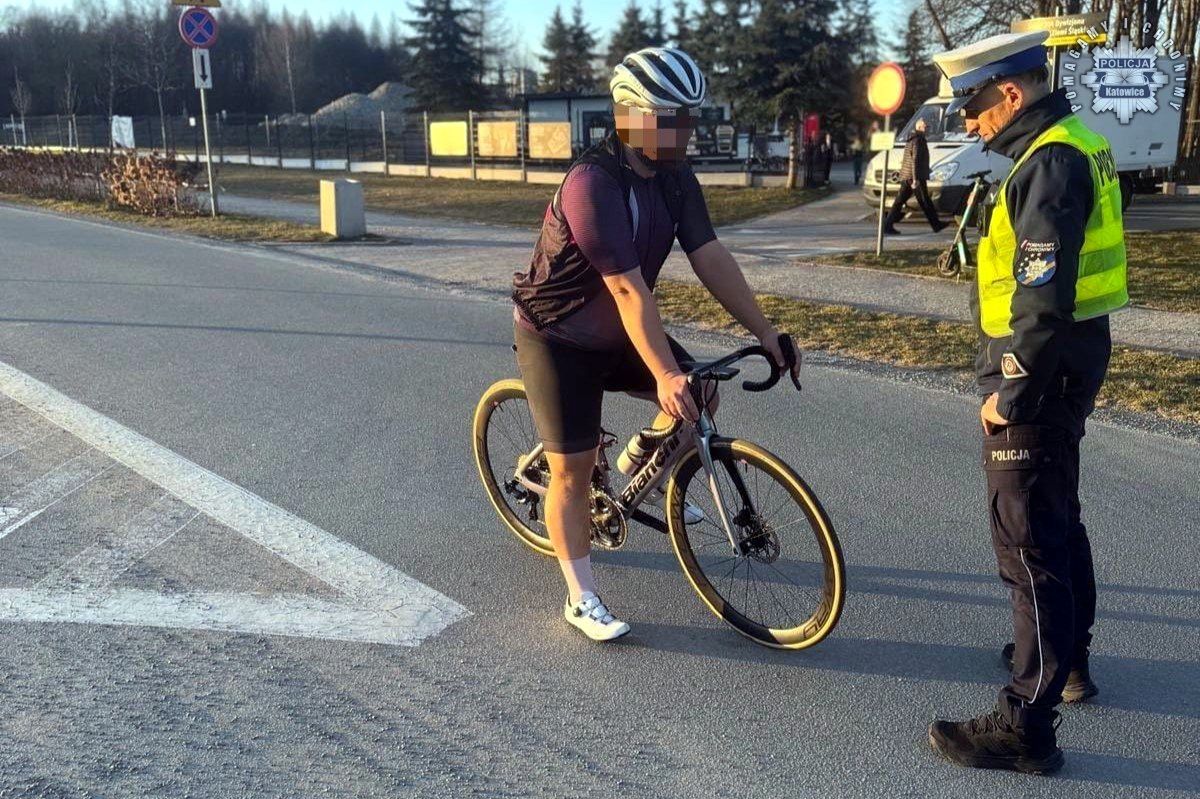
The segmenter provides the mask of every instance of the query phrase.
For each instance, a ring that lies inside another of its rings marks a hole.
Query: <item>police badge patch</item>
[[[1003,378],[1010,379],[1024,378],[1029,376],[1028,372],[1013,353],[1009,352],[1003,354],[1001,361],[1001,370]]]
[[[1021,284],[1028,287],[1036,287],[1046,284],[1052,279],[1056,269],[1056,255],[1058,248],[1058,241],[1033,241],[1026,239],[1021,241],[1017,258],[1016,277]]]

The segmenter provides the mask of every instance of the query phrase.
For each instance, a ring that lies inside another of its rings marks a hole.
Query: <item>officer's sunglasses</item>
[[[999,103],[1004,98],[994,81],[988,84],[978,91],[966,105],[958,110],[962,118],[970,120],[976,119],[983,112]]]

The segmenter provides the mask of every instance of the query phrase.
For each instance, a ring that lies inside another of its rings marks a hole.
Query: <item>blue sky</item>
[[[295,13],[306,9],[315,20],[351,11],[366,25],[376,13],[386,25],[394,11],[402,20],[409,16],[408,0],[385,2],[378,0],[359,0],[355,3],[344,0],[259,0],[275,10],[285,6]],[[533,55],[537,54],[546,25],[554,7],[554,0],[501,0],[498,4]],[[603,43],[615,27],[627,0],[583,0],[583,7],[587,20]],[[902,26],[903,19],[910,4],[907,0],[872,0],[878,14],[877,26],[886,45],[893,40]],[[0,0],[0,7],[27,8],[33,6],[48,8],[74,6],[73,0]],[[673,12],[674,0],[663,0],[669,23]],[[654,0],[639,0],[639,5],[647,11],[653,8]],[[242,4],[242,0],[223,0],[226,7]],[[574,0],[563,0],[564,13],[568,12]],[[690,0],[693,7],[699,6],[698,0]]]

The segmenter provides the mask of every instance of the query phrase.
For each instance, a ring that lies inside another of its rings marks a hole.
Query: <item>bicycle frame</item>
[[[708,408],[707,398],[702,397],[705,380],[732,379],[739,371],[729,368],[730,364],[751,355],[763,355],[772,367],[772,375],[768,380],[757,383],[745,381],[743,387],[751,391],[765,391],[775,384],[783,372],[762,347],[750,347],[699,368],[688,377],[689,385],[697,408],[701,409],[698,421],[691,429],[691,442],[685,441],[685,423],[677,421],[661,432],[660,442],[646,463],[639,468],[615,497],[615,503],[624,519],[637,521],[666,533],[666,528],[657,519],[642,512],[640,508],[652,491],[659,489],[669,478],[676,464],[695,447],[698,451],[711,493],[732,550],[737,557],[745,554],[734,530],[734,523],[717,486],[716,467],[712,454],[712,442],[718,438],[717,427]],[[546,488],[528,479],[524,472],[544,454],[544,446],[540,443],[518,463],[513,477],[524,489],[545,498]],[[745,508],[752,508],[752,502],[746,486],[735,469],[728,468],[729,476]],[[598,451],[597,466],[606,482],[609,467],[602,446]],[[793,374],[792,379],[798,390],[800,385]]]

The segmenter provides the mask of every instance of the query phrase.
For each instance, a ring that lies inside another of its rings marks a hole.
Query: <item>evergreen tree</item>
[[[648,37],[650,46],[660,47],[665,45],[668,39],[667,35],[664,8],[661,0],[656,1],[649,24]]]
[[[596,47],[597,41],[593,32],[585,23],[581,0],[576,0],[572,12],[572,18],[569,29],[572,52],[571,77],[568,83],[571,90],[582,92],[595,91],[597,78],[594,64],[596,56]]]
[[[609,68],[615,67],[627,54],[650,45],[650,33],[647,28],[647,24],[634,0],[630,0],[625,10],[617,29],[613,34],[606,63]]]
[[[546,54],[539,57],[543,66],[542,74],[539,81],[539,87],[542,91],[555,92],[567,91],[570,82],[574,53],[572,43],[572,33],[562,18],[561,7],[556,6],[544,36],[542,46]]]
[[[675,46],[686,51],[695,58],[695,54],[691,52],[691,44],[692,34],[690,16],[688,5],[688,0],[676,0],[673,21],[673,33],[671,38]]]
[[[413,53],[413,62],[407,80],[412,90],[416,107],[433,111],[465,110],[480,107],[485,95],[478,79],[481,69],[474,41],[475,33],[467,24],[468,9],[459,8],[453,0],[423,0],[409,7],[416,17],[409,22],[415,33],[407,42]]]
[[[929,49],[929,34],[923,16],[919,9],[914,9],[909,15],[903,38],[898,47],[901,55],[900,63],[904,70],[907,84],[904,102],[894,117],[902,124],[908,119],[925,100],[937,94],[938,84],[938,73],[936,67],[932,65]]]

